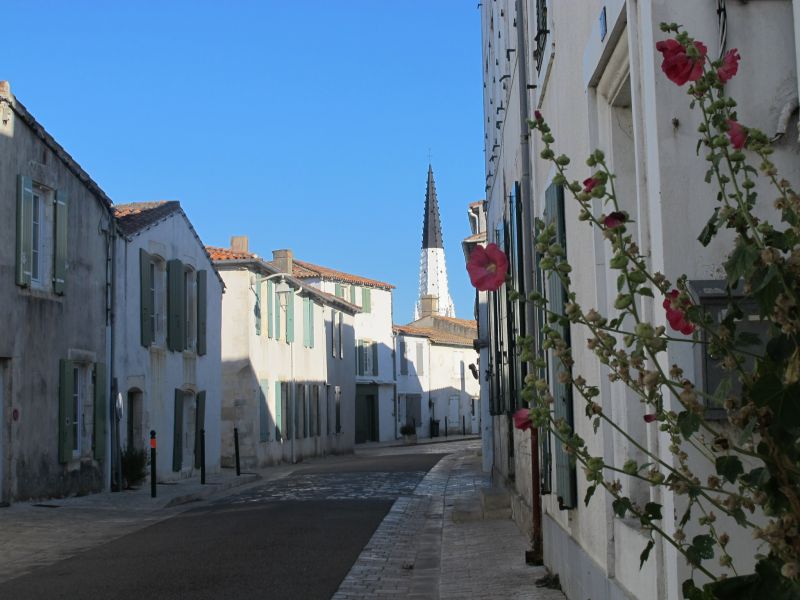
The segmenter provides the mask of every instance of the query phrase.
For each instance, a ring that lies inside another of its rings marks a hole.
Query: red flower
[[[662,305],[666,309],[667,319],[671,328],[684,334],[689,335],[694,331],[695,327],[692,323],[688,322],[685,318],[685,311],[691,304],[688,300],[684,300],[679,307],[673,307],[677,302],[679,294],[678,290],[673,289],[667,296]]]
[[[627,216],[624,212],[616,211],[606,216],[603,221],[604,226],[608,229],[614,229],[623,225],[627,220]]]
[[[514,424],[516,428],[525,431],[532,427],[532,422],[530,416],[530,409],[526,408],[522,408],[517,411],[513,414]]]
[[[478,245],[472,250],[467,264],[467,268],[472,285],[480,291],[495,291],[504,283],[508,267],[508,259],[502,250],[494,243],[490,243],[484,248]]]
[[[595,187],[601,182],[597,179],[592,177],[593,178],[588,178],[583,181],[584,189],[582,190],[586,193],[591,193],[594,187]]]
[[[646,423],[651,423],[657,420],[657,415],[655,414],[646,414],[642,417]]]
[[[730,119],[726,121],[728,128],[727,134],[734,149],[740,149],[744,147],[747,137],[747,132],[737,121]]]
[[[657,42],[656,49],[663,54],[662,70],[672,82],[680,86],[684,85],[688,81],[696,81],[703,74],[703,66],[707,52],[706,46],[701,42],[695,40],[694,45],[700,54],[698,58],[689,57],[684,46],[674,38]]]
[[[718,69],[717,74],[722,83],[726,83],[737,74],[740,57],[737,49],[731,49],[724,55],[721,67]]]
[[[534,120],[538,122],[542,122],[543,121],[543,117],[540,111],[539,110],[535,110],[534,113]]]

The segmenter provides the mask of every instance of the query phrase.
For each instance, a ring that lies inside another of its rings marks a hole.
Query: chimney
[[[249,253],[248,246],[248,236],[231,236],[231,251],[238,253]]]
[[[293,254],[291,249],[281,249],[279,250],[273,250],[273,262],[280,272],[290,274],[292,274],[293,262]]]
[[[438,313],[439,296],[434,295],[422,295],[420,302],[420,318],[431,316]]]

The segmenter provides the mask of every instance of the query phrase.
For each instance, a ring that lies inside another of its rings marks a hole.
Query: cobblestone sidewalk
[[[500,598],[516,600],[565,600],[561,592],[536,587],[535,582],[546,574],[544,568],[525,565],[524,552],[528,546],[523,535],[510,519],[457,523],[452,520],[453,507],[458,501],[477,496],[481,488],[490,486],[489,478],[481,472],[476,443],[457,453],[444,457],[425,477],[410,495],[398,498],[333,597],[337,600],[375,599],[380,600],[464,599],[495,600]]]

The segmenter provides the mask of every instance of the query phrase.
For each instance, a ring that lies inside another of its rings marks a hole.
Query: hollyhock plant
[[[530,413],[530,410],[527,408],[522,408],[517,411],[513,414],[514,424],[516,428],[525,431],[531,428],[532,424]]]
[[[678,290],[673,289],[667,296],[662,305],[666,309],[667,319],[671,328],[686,335],[691,334],[695,329],[694,325],[689,322],[685,319],[685,313],[684,309],[690,306],[689,300],[684,300],[680,307],[675,308],[679,294]]]
[[[737,49],[730,49],[724,56],[722,60],[722,64],[717,71],[717,75],[722,83],[726,83],[735,76],[738,70],[738,66],[740,59]]]
[[[663,56],[662,69],[669,79],[680,87],[689,81],[697,81],[703,73],[703,66],[707,52],[707,47],[701,42],[695,41],[694,46],[699,54],[697,58],[689,56],[685,47],[677,39],[667,39],[657,43],[656,48]]]
[[[618,211],[614,211],[604,218],[603,221],[604,226],[608,229],[615,229],[625,224],[627,220],[627,216],[624,212]]]
[[[600,182],[598,179],[591,177],[593,178],[588,178],[583,181],[583,187],[584,185],[583,191],[586,193],[591,193],[592,191]]]
[[[655,414],[646,414],[643,416],[643,420],[647,423],[651,423],[656,421],[657,419],[657,415]]]
[[[729,118],[726,122],[728,129],[727,134],[734,149],[740,149],[744,147],[747,137],[747,133],[744,127],[743,127],[736,121]]]
[[[470,254],[467,267],[472,285],[480,291],[495,291],[504,283],[508,267],[508,260],[504,252],[494,243],[490,243],[486,247],[476,246]]]

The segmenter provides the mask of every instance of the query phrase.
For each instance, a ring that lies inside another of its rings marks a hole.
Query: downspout
[[[518,79],[521,135],[520,140],[522,171],[521,178],[522,200],[521,204],[523,228],[523,270],[524,288],[526,292],[533,289],[532,235],[533,227],[532,209],[533,205],[531,177],[531,158],[529,144],[529,131],[527,125],[529,114],[528,100],[527,47],[526,40],[527,22],[526,3],[521,0],[516,0],[518,50],[517,52],[519,75]],[[539,565],[543,564],[543,546],[540,477],[538,428],[531,428],[530,446],[531,452],[531,482],[532,538],[533,563]],[[531,302],[525,302],[525,336],[534,336],[534,308]]]
[[[119,449],[119,427],[116,403],[116,395],[118,386],[115,380],[114,362],[115,358],[115,330],[116,270],[116,230],[114,218],[109,213],[109,222],[107,226],[106,237],[107,264],[106,275],[107,347],[108,381],[107,385],[108,399],[108,407],[106,423],[109,433],[105,456],[109,458],[106,462],[105,474],[108,483],[106,487],[115,492],[122,491],[121,470],[121,459]],[[116,480],[113,478],[116,472]]]
[[[798,87],[798,98],[800,98],[800,0],[793,0],[792,4],[793,12],[794,29],[795,51],[796,63],[795,67]],[[798,140],[800,140],[800,121],[798,121]]]

